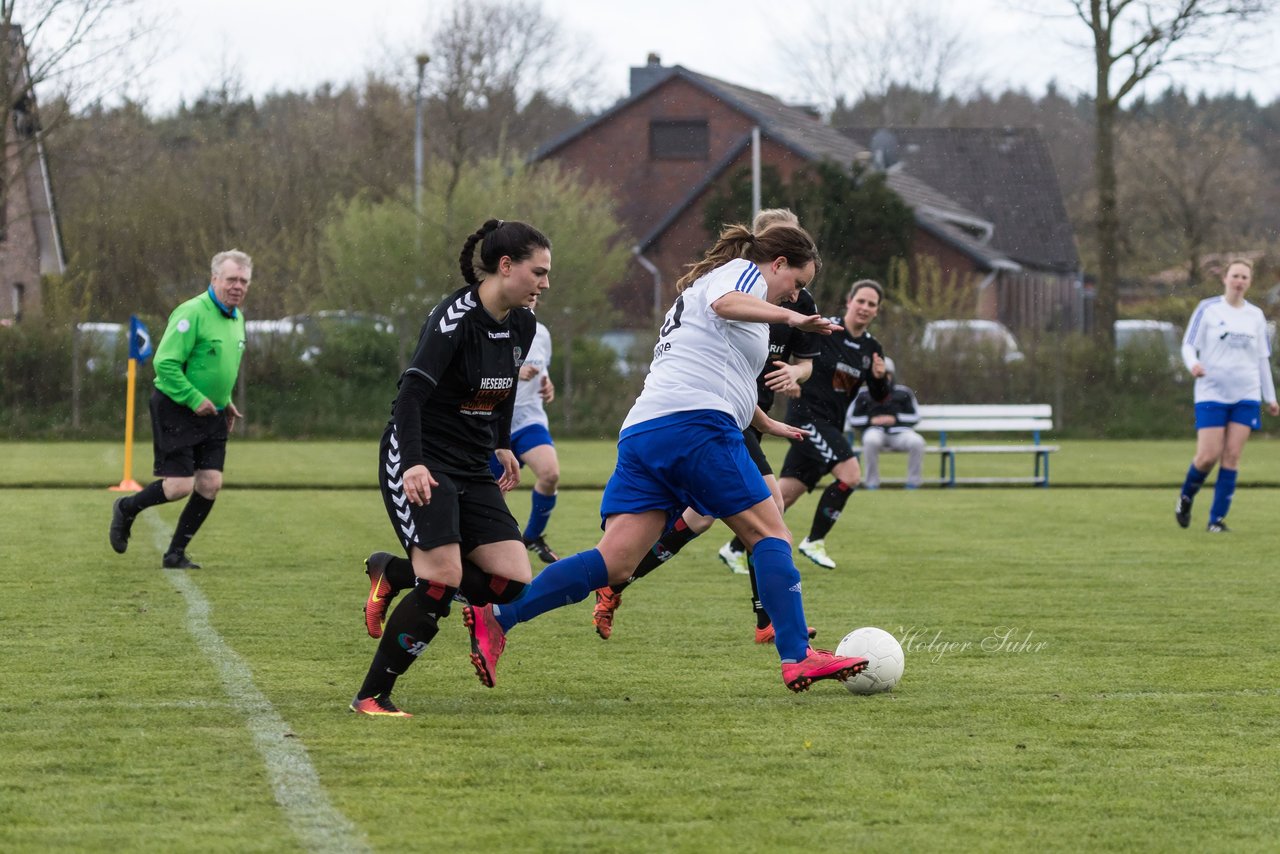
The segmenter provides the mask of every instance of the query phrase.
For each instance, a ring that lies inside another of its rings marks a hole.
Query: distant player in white
[[[551,514],[555,506],[560,470],[544,404],[554,400],[554,387],[548,373],[552,352],[551,336],[545,325],[539,322],[536,326],[536,335],[519,373],[511,430],[512,450],[521,466],[528,465],[536,477],[532,492],[530,515],[522,535],[525,545],[545,563],[555,562],[559,558],[545,541],[544,534]],[[496,480],[504,473],[496,455],[489,460]]]
[[[761,597],[775,627],[784,685],[799,692],[818,679],[843,679],[867,666],[865,659],[840,657],[809,648],[799,575],[793,561],[789,533],[767,485],[747,451],[741,432],[750,423],[769,435],[796,437],[798,431],[772,419],[756,405],[756,379],[766,362],[769,323],[780,322],[827,335],[835,325],[819,315],[804,316],[782,307],[816,276],[819,258],[811,237],[798,226],[778,224],[756,234],[743,225],[726,227],[715,246],[676,283],[680,294],[663,322],[646,385],[625,421],[618,444],[618,461],[601,501],[604,535],[596,548],[565,558],[545,568],[517,602],[466,609],[466,620],[473,633],[473,644],[493,670],[505,645],[505,635],[515,624],[586,598],[594,589],[628,578],[651,544],[686,507],[725,521],[754,553]]]
[[[1219,466],[1207,528],[1208,532],[1228,532],[1224,521],[1232,501],[1241,453],[1252,431],[1261,428],[1261,403],[1266,403],[1270,415],[1280,415],[1271,368],[1265,317],[1260,309],[1243,299],[1251,284],[1252,266],[1247,260],[1233,260],[1223,277],[1224,295],[1202,301],[1193,314],[1183,339],[1182,356],[1187,368],[1196,379],[1194,393],[1197,434],[1197,449],[1177,502],[1175,517],[1180,527],[1188,528],[1193,500],[1215,465]]]

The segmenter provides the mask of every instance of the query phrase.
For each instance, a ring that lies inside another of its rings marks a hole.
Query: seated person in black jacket
[[[909,453],[906,488],[913,489],[920,485],[926,441],[912,428],[919,420],[917,401],[914,393],[909,387],[897,383],[893,360],[886,357],[887,380],[891,383],[891,393],[887,399],[875,402],[864,387],[851,405],[848,427],[862,431],[863,488],[874,489],[879,486],[880,478],[878,457],[882,449]]]

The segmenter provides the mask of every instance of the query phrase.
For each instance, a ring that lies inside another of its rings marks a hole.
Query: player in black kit
[[[866,331],[878,312],[884,288],[873,280],[860,280],[852,285],[843,318],[832,318],[844,328],[819,341],[820,352],[813,362],[813,373],[798,397],[789,401],[786,423],[806,430],[806,438],[793,441],[783,464],[779,485],[785,506],[790,507],[802,495],[811,490],[830,471],[837,480],[822,493],[809,534],[797,548],[818,565],[831,570],[836,565],[825,550],[824,538],[838,518],[861,476],[859,464],[843,431],[846,411],[864,382],[873,400],[883,400],[892,390],[887,380],[882,346]]]
[[[759,407],[768,413],[778,391],[791,397],[800,394],[800,385],[809,377],[813,358],[817,355],[819,335],[803,331],[785,324],[770,324],[769,355],[766,366],[757,379]],[[611,637],[614,613],[621,604],[621,592],[633,581],[646,575],[673,557],[690,542],[709,529],[715,520],[687,507],[684,512],[652,547],[627,581],[596,590],[596,605],[593,612],[593,625],[602,640]],[[754,569],[748,561],[745,547],[736,536],[733,541],[720,550],[720,557],[734,574],[749,574],[751,581],[753,610],[757,620],[755,641],[762,644],[774,642],[774,633],[771,622],[760,601]],[[752,458],[781,508],[782,498],[771,466],[760,445],[761,434],[752,427],[743,430],[743,439]],[[774,223],[800,225],[795,214],[788,209],[767,209],[759,212],[753,220],[752,232],[758,234]],[[804,315],[813,315],[818,311],[812,295],[802,288],[789,308]]]
[[[459,591],[471,604],[504,603],[516,598],[533,576],[519,527],[501,495],[519,483],[519,467],[510,449],[510,428],[518,371],[533,341],[536,323],[530,308],[549,284],[551,242],[540,231],[524,223],[490,220],[466,240],[459,259],[465,286],[447,297],[433,311],[422,328],[416,352],[400,380],[391,418],[381,440],[378,478],[389,517],[408,558],[379,551],[365,560],[371,588],[364,607],[367,633],[381,639],[365,680],[350,706],[354,712],[369,715],[407,717],[389,698],[397,678],[425,651]],[[496,483],[489,467],[489,456],[496,451],[504,472]],[[400,590],[409,590],[387,619],[388,604]]]

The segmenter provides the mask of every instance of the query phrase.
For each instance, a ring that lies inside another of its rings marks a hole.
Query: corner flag
[[[152,355],[153,351],[151,336],[145,326],[136,315],[131,315],[130,320],[129,345],[129,358],[144,362]]]
[[[118,485],[108,488],[112,491],[122,491],[137,492],[143,488],[132,476],[132,459],[135,406],[135,389],[138,364],[149,358],[153,353],[151,337],[145,326],[135,314],[130,316],[128,348],[126,416],[124,459],[124,471],[122,479]]]

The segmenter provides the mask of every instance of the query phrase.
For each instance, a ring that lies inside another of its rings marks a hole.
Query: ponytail
[[[779,221],[756,233],[742,224],[729,225],[722,230],[716,243],[699,262],[688,265],[687,271],[676,283],[677,292],[681,292],[698,279],[715,269],[737,258],[744,258],[758,264],[767,264],[780,257],[785,259],[790,266],[802,267],[813,261],[816,273],[821,267],[821,258],[811,236],[797,224]]]
[[[490,275],[497,272],[497,266],[502,257],[509,257],[514,262],[520,262],[530,257],[535,248],[551,249],[551,242],[541,231],[523,222],[490,219],[467,238],[459,256],[460,271],[465,282],[473,286],[478,285],[483,278],[482,274]],[[474,257],[477,244],[480,244],[480,261],[476,264]]]

